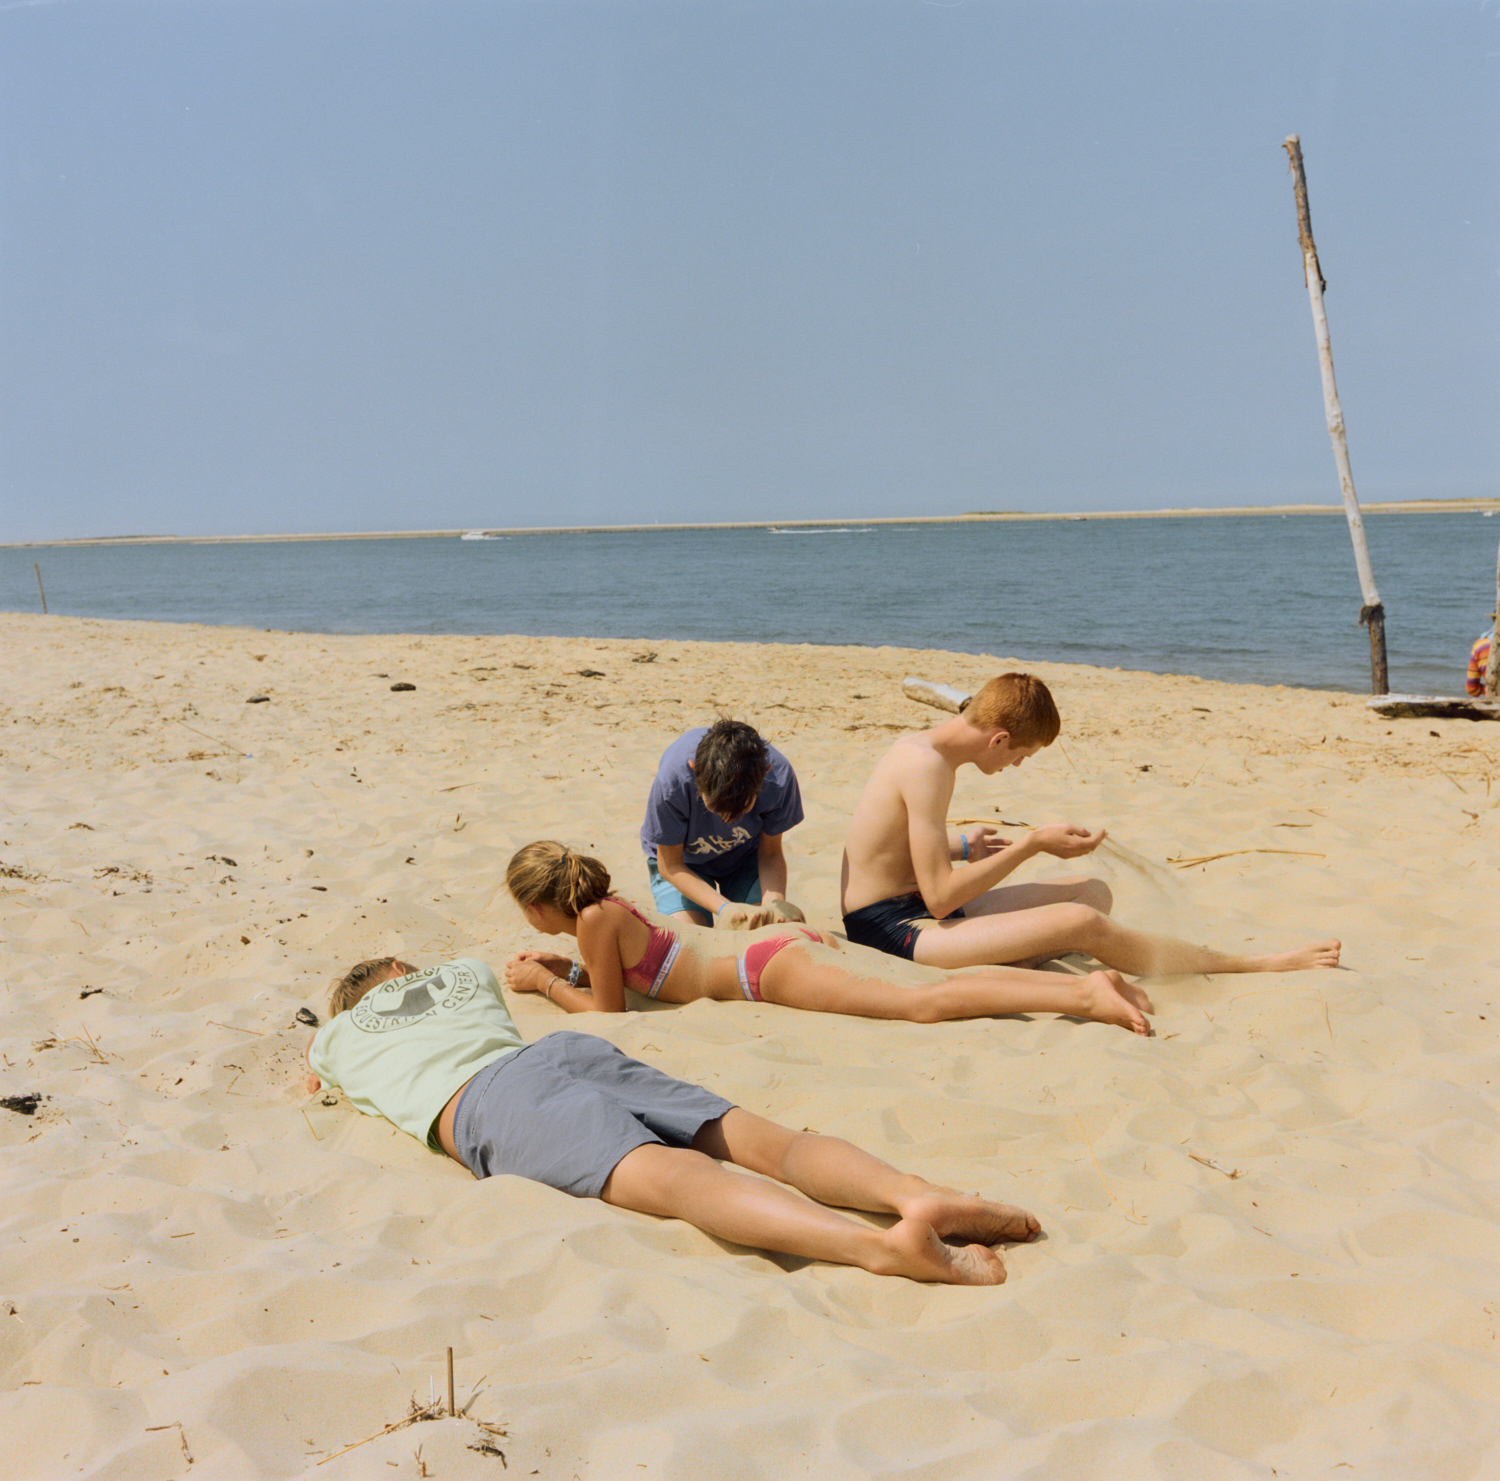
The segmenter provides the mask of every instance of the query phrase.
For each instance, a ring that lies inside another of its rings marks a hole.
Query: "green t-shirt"
[[[327,1085],[340,1088],[360,1112],[385,1118],[437,1151],[434,1124],[447,1103],[466,1081],[491,1062],[524,1046],[491,970],[481,961],[463,958],[386,982],[368,993],[356,1006],[335,1016],[316,1033],[307,1058],[314,1073]]]

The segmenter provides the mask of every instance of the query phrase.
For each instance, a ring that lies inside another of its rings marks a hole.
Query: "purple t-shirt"
[[[683,846],[683,863],[710,881],[728,878],[756,856],[761,834],[780,835],[799,823],[804,817],[796,775],[787,759],[776,748],[767,746],[770,769],[752,811],[729,825],[705,807],[694,774],[689,765],[708,727],[699,727],[682,736],[665,750],[650,792],[640,838],[645,855],[654,862],[658,845]]]

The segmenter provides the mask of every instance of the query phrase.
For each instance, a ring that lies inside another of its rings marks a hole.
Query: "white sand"
[[[1339,972],[1155,982],[1157,1039],[1056,1019],[912,1027],[727,1003],[573,1020],[533,997],[512,1001],[525,1033],[581,1027],[787,1123],[840,1133],[923,1175],[1025,1204],[1041,1216],[1048,1238],[1006,1252],[1011,1281],[995,1290],[933,1288],[726,1247],[696,1232],[505,1178],[479,1184],[384,1124],[301,1095],[302,1003],[323,1011],[327,978],[367,953],[506,955],[535,941],[497,891],[505,859],[529,838],[556,835],[601,854],[626,893],[647,900],[635,829],[663,744],[723,708],[752,721],[797,764],[809,818],[789,839],[794,894],[817,924],[835,927],[842,828],[869,767],[893,734],[943,718],[900,696],[907,672],[969,687],[1013,661],[891,650],[652,645],[568,640],[340,637],[0,615],[0,975],[7,998],[0,1094],[47,1096],[35,1118],[0,1111],[4,1146],[3,1432],[15,1477],[520,1477],[567,1478],[1475,1477],[1500,1475],[1496,990],[1500,980],[1500,728],[1457,721],[1379,721],[1354,697],[1039,664],[1064,710],[1063,741],[1018,773],[961,783],[954,816],[1105,822],[1123,851],[1096,856],[1128,921],[1233,948],[1271,949],[1332,933],[1346,942]],[[505,1468],[468,1419],[417,1424],[317,1465],[426,1402],[450,1344],[471,1416],[505,1427]],[[1217,861],[1180,871],[1168,859],[1254,849]]]

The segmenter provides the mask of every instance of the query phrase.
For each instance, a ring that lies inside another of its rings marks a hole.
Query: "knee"
[[[911,993],[905,1016],[908,1022],[927,1024],[947,1021],[954,1016],[946,999],[947,993],[943,987],[936,987],[929,991]]]
[[[902,1005],[903,1011],[900,1015],[902,1020],[915,1023],[928,1024],[941,1021],[943,1016],[935,999],[936,994],[931,992],[911,993],[911,1000]]]
[[[1088,945],[1096,941],[1108,927],[1108,917],[1099,909],[1090,904],[1075,902],[1058,907],[1062,917],[1062,922],[1070,940],[1075,940],[1082,945]]]

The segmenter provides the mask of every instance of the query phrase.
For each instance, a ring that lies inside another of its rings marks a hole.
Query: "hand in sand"
[[[570,960],[551,953],[529,951],[517,954],[506,963],[504,973],[506,985],[513,991],[524,993],[545,993],[548,987],[559,977],[565,978],[571,966]],[[561,966],[561,971],[555,970],[549,963]]]
[[[1103,828],[1092,831],[1075,824],[1054,824],[1031,830],[1029,836],[1033,844],[1039,851],[1061,858],[1077,858],[1093,852],[1106,837],[1106,832]]]
[[[717,914],[714,924],[717,929],[753,930],[776,921],[778,917],[772,906],[730,902]]]

